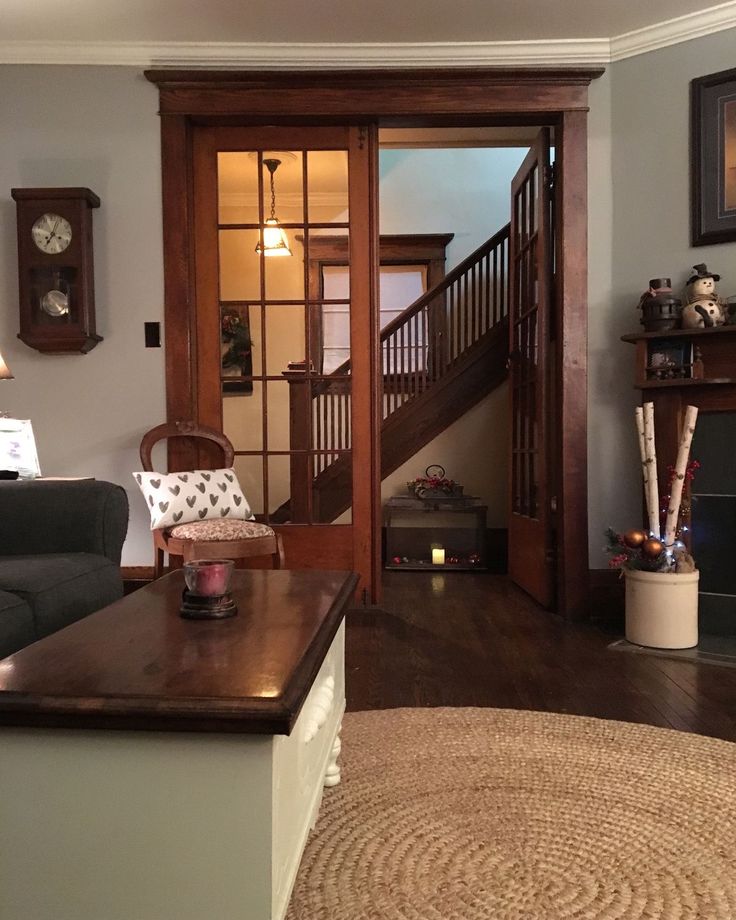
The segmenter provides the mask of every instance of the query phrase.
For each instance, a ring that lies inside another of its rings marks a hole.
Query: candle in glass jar
[[[192,594],[209,597],[222,595],[227,592],[233,563],[228,560],[199,560],[189,563],[185,563],[185,579],[189,590]]]

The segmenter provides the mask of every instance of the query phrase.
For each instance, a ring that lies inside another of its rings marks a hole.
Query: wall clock
[[[87,353],[103,338],[95,332],[92,218],[92,209],[100,206],[100,199],[88,188],[14,188],[10,192],[17,205],[17,220],[20,306],[20,339],[29,346],[45,353]]]

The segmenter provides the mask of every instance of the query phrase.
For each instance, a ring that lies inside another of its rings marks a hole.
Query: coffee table
[[[0,918],[11,920],[279,920],[284,916],[308,832],[317,817],[323,786],[339,782],[340,723],[344,709],[344,614],[358,580],[351,572],[235,571],[233,589],[240,614],[224,621],[185,620],[178,615],[183,579],[178,571],[0,662]]]

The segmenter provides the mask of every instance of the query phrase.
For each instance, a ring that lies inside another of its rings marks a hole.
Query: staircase
[[[509,225],[505,226],[386,326],[380,334],[383,371],[383,404],[381,474],[383,479],[498,386],[507,376],[508,336],[508,255]],[[302,484],[312,481],[311,519],[325,523],[333,521],[351,505],[350,418],[350,361],[346,361],[326,379],[310,380],[298,364],[284,374],[290,382],[291,448],[308,448],[311,428],[312,449],[325,452],[300,458],[292,454],[292,498],[270,516],[273,523],[309,521],[309,501]]]

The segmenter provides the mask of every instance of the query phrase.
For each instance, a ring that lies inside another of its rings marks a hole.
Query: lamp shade
[[[2,354],[0,354],[0,379],[13,379],[14,376],[11,372],[4,360]]]
[[[256,253],[263,251],[265,256],[290,256],[292,255],[285,232],[280,226],[278,220],[272,217],[266,220],[262,233],[262,240],[256,245]]]

